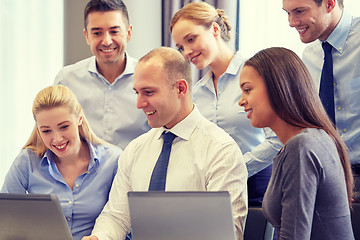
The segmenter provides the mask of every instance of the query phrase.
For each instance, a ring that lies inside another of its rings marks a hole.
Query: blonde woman
[[[261,206],[263,196],[270,178],[272,160],[282,145],[273,132],[266,129],[257,129],[251,126],[250,122],[246,117],[246,113],[237,104],[238,100],[241,96],[241,91],[238,91],[238,84],[240,71],[244,62],[240,52],[233,53],[228,46],[227,42],[230,38],[230,33],[231,27],[227,16],[223,10],[215,8],[204,2],[187,4],[174,15],[170,24],[170,30],[174,41],[178,49],[186,59],[195,65],[197,69],[210,68],[209,72],[201,79],[196,83],[193,89],[193,100],[202,114],[208,119],[224,129],[236,141],[244,155],[244,159],[246,163],[249,175],[248,186],[249,206]]]
[[[15,160],[6,176],[1,192],[7,193],[56,194],[60,201],[63,211],[75,240],[80,239],[84,236],[90,234],[96,219],[107,201],[111,185],[117,169],[117,162],[122,150],[103,141],[95,136],[88,124],[80,105],[75,96],[66,86],[50,86],[40,91],[34,101],[32,111],[35,122],[35,126],[29,139]]]

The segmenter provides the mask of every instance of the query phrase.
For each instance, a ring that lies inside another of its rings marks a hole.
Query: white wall
[[[256,52],[269,47],[285,47],[292,50],[301,57],[303,50],[306,45],[302,43],[297,32],[294,28],[290,28],[288,22],[286,13],[282,8],[282,0],[264,0],[248,1],[241,1],[240,8],[240,23],[239,36],[240,40],[239,49],[243,56],[247,58],[253,56]]]
[[[130,22],[133,26],[133,31],[132,38],[128,44],[128,51],[131,56],[138,59],[154,48],[161,46],[161,0],[123,0],[128,9],[129,14]]]
[[[92,52],[87,44],[83,33],[84,25],[84,19],[83,15],[84,9],[86,5],[89,0],[64,0],[64,65],[69,65],[86,58],[92,56]]]
[[[0,121],[0,189],[5,175],[17,155],[28,139],[35,123],[31,111],[33,101],[38,91],[51,84],[54,76],[62,66],[63,60],[63,8],[62,1],[36,0],[27,1],[23,0],[0,0],[0,26],[2,33],[0,40],[0,110],[1,114]]]

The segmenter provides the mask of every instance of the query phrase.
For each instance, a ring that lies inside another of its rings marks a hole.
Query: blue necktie
[[[334,93],[334,89],[333,70],[332,53],[331,55],[332,50],[332,46],[327,42],[323,42],[322,47],[324,51],[324,61],[321,78],[320,84],[319,95],[325,109],[328,114],[329,117],[335,125],[335,114]]]
[[[149,187],[149,191],[164,191],[165,189],[166,178],[167,170],[172,143],[176,135],[170,132],[166,132],[168,133],[163,133],[163,145],[162,150],[159,156],[156,164],[153,171],[150,182]]]

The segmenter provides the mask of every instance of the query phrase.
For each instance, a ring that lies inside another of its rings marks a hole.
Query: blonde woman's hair
[[[172,32],[173,27],[180,18],[186,19],[192,21],[198,25],[203,25],[209,29],[213,22],[217,23],[221,29],[221,36],[224,41],[230,41],[230,34],[231,26],[228,17],[222,9],[216,9],[212,6],[205,2],[193,2],[195,3],[190,3],[186,5],[177,12],[175,14],[172,18],[170,24],[170,32]]]
[[[84,114],[83,114],[81,106],[76,97],[69,88],[59,85],[54,86],[49,86],[42,90],[37,94],[33,103],[32,111],[34,120],[36,121],[36,115],[40,112],[44,110],[50,110],[57,107],[64,107],[68,108],[69,112],[78,116],[82,116],[82,123],[79,127],[80,138],[88,142],[95,144],[107,144],[106,142],[97,137],[91,129]],[[23,148],[28,148],[30,149],[41,158],[43,156],[47,149],[39,133],[37,126],[35,125],[29,139]]]

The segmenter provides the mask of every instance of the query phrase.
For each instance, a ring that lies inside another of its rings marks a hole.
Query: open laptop
[[[227,192],[169,192],[163,191],[159,192],[153,191],[147,192],[128,192],[128,197],[132,227],[132,235],[134,240],[182,240],[187,239],[198,240],[234,240],[236,239],[230,194]]]
[[[55,194],[16,194],[0,193],[0,240],[37,240],[41,239],[72,240],[73,238],[63,213],[58,199]]]

